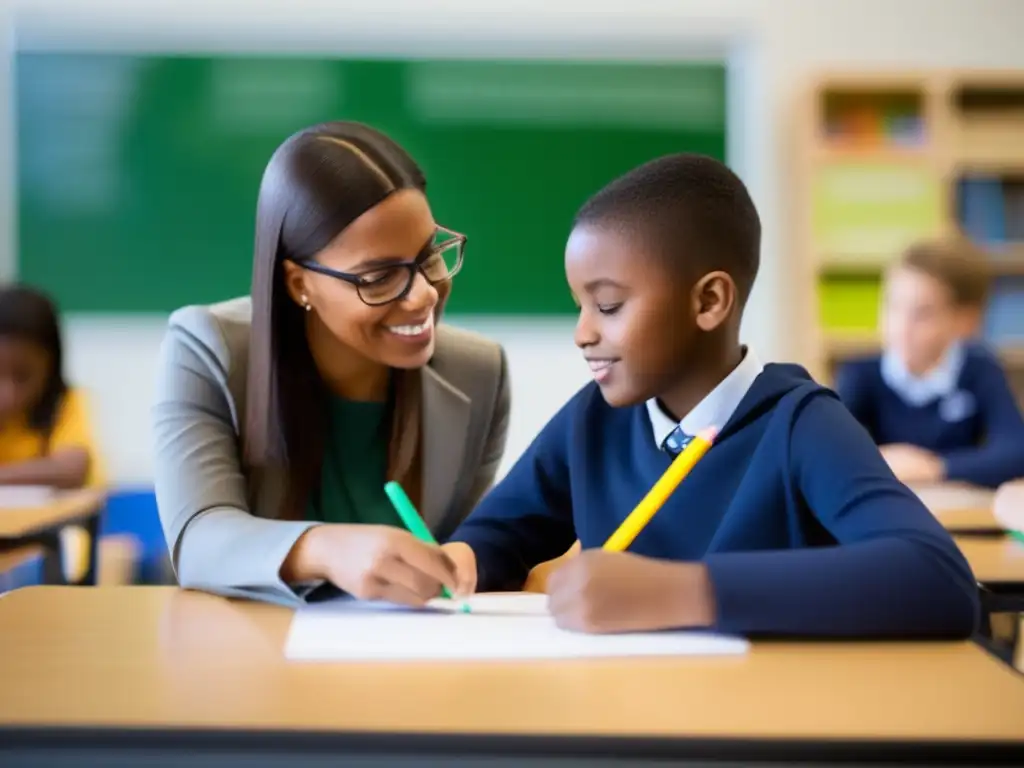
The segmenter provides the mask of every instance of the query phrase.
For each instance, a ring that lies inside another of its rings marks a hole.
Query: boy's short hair
[[[897,265],[918,271],[929,276],[947,288],[955,305],[960,308],[983,309],[987,301],[991,278],[989,265],[982,251],[964,237],[920,241],[906,249],[897,261]]]
[[[731,275],[737,286],[741,305],[747,301],[758,271],[761,234],[761,225],[756,208],[742,180],[724,164],[710,157],[697,154],[679,153],[654,159],[617,178],[591,197],[578,212],[572,225],[609,225],[622,229],[643,239],[663,257],[670,266],[684,269],[688,276],[696,277],[719,269]]]

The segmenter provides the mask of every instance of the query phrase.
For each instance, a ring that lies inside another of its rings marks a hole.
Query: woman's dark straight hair
[[[252,312],[243,455],[247,467],[254,472],[273,466],[284,468],[288,479],[282,518],[300,519],[319,479],[326,443],[327,391],[318,374],[305,336],[305,311],[287,294],[282,263],[287,259],[311,259],[361,215],[401,189],[426,190],[425,176],[410,156],[388,137],[365,125],[349,122],[333,122],[312,126],[291,136],[274,152],[263,175],[257,207],[251,300]],[[420,371],[396,369],[390,389],[388,476],[415,490],[419,487],[414,476],[419,459],[420,431]]]
[[[57,309],[49,297],[40,291],[24,285],[9,285],[0,287],[0,336],[17,338],[36,344],[47,352],[50,358],[50,370],[43,393],[28,414],[29,425],[49,439],[53,429],[62,400],[68,388],[63,375],[63,357],[61,332]]]

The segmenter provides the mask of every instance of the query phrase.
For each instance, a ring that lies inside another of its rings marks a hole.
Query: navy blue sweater
[[[836,390],[853,415],[861,422],[878,445],[902,443],[917,445],[943,458],[947,478],[993,488],[1012,479],[1024,476],[1024,420],[998,360],[985,348],[973,344],[965,348],[964,362],[958,381],[959,412],[949,412],[940,398],[920,406],[910,405],[888,386],[882,376],[880,358],[876,356],[847,363],[837,374]]]
[[[818,636],[969,636],[979,612],[976,582],[954,542],[915,496],[893,476],[868,435],[831,391],[817,385],[798,366],[768,365],[755,382],[713,446],[629,548],[635,554],[677,561],[703,561],[714,587],[718,630],[743,634]],[[555,415],[508,474],[451,537],[475,550],[480,590],[519,590],[530,568],[564,553],[578,537],[584,548],[599,548],[668,467],[671,458],[656,446],[645,406],[611,409],[595,384],[587,385]]]

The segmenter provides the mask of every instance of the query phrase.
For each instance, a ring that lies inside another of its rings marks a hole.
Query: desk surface
[[[952,532],[969,531],[1000,531],[1004,529],[1002,525],[996,518],[993,511],[994,492],[986,489],[957,484],[940,484],[929,486],[913,486],[912,489],[946,529]]]
[[[37,587],[14,591],[0,600],[0,726],[199,728],[254,730],[467,735],[691,739],[710,738],[877,741],[1006,741],[1024,747],[1024,678],[971,643],[757,643],[746,657],[495,663],[324,664],[287,662],[281,654],[292,612],[273,606],[234,602],[171,588],[131,587],[93,588]]]
[[[962,536],[955,538],[956,543],[969,563],[977,580],[984,584],[994,584],[1005,583],[1024,584],[1024,544],[1008,536],[996,538],[987,538]]]
[[[83,490],[60,495],[44,505],[20,508],[0,508],[0,539],[16,539],[31,535],[63,524],[81,520],[100,511],[105,497],[102,492],[93,490]]]

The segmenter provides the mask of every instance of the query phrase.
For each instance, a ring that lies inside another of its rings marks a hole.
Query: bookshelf
[[[842,360],[878,350],[877,321],[882,272],[889,261],[913,240],[962,232],[986,250],[993,277],[993,293],[984,327],[984,338],[999,351],[1024,401],[1024,72],[931,71],[902,73],[834,74],[818,77],[809,91],[799,142],[801,201],[797,245],[814,275],[817,303],[815,374],[829,383]]]

